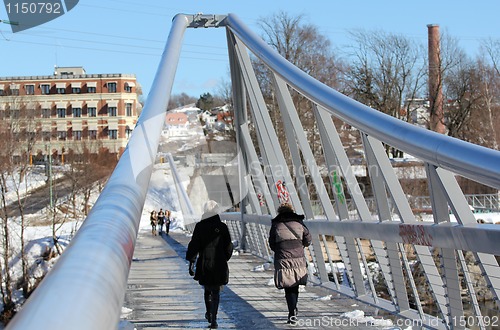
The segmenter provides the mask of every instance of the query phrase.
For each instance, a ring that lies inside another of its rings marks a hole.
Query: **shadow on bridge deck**
[[[204,318],[205,312],[202,287],[188,275],[186,262],[184,256],[189,237],[181,233],[170,233],[170,236],[151,236],[150,232],[140,231],[129,276],[128,287],[125,298],[124,307],[132,311],[125,318],[134,325],[136,329],[206,329],[208,325]],[[375,316],[378,310],[318,287],[309,286],[299,294],[299,310],[300,326],[293,327],[286,324],[286,305],[283,291],[267,284],[273,276],[272,270],[257,272],[252,271],[255,267],[264,264],[263,260],[248,254],[234,255],[230,261],[230,281],[221,294],[221,303],[218,317],[219,329],[285,329],[289,328],[370,329],[385,328],[359,324],[349,324],[349,320],[340,318],[340,314],[354,310],[363,310],[366,315]],[[332,300],[323,300],[317,299],[332,294]]]

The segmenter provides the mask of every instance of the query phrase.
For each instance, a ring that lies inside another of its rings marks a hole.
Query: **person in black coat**
[[[157,214],[159,229],[159,234],[162,235],[163,227],[165,220],[165,214],[162,208],[160,208],[159,212]]]
[[[206,312],[205,316],[210,324],[210,328],[218,328],[216,320],[220,296],[220,291],[223,285],[228,284],[229,276],[228,260],[231,258],[233,247],[227,225],[222,222],[218,214],[220,209],[215,201],[211,200],[204,204],[204,213],[201,221],[196,224],[191,241],[189,242],[186,254],[186,260],[190,261],[189,270],[189,274],[202,285],[204,286],[204,296],[206,308]],[[196,261],[196,270],[194,270],[194,265]]]

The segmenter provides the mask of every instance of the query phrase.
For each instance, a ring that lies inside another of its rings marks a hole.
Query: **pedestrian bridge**
[[[205,329],[209,326],[204,317],[205,311],[202,287],[187,274],[187,264],[183,259],[189,237],[182,233],[170,232],[169,236],[151,236],[150,231],[141,231],[138,237],[128,281],[128,287],[125,295],[124,308],[126,321],[122,321],[120,329],[132,329],[132,325],[137,329]],[[283,290],[277,290],[274,286],[272,269],[267,267],[265,261],[249,253],[236,253],[229,262],[230,272],[230,283],[222,290],[218,319],[219,329],[282,329],[291,328],[286,324],[287,310]],[[377,329],[385,329],[390,323],[403,325],[409,320],[397,319],[380,309],[362,304],[348,297],[316,285],[310,285],[301,291],[299,300],[300,328],[310,328]],[[353,318],[350,314],[363,317]]]
[[[135,285],[152,277],[174,276],[176,280],[165,284],[157,294],[168,296],[166,309],[191,314],[197,309],[185,299],[192,293],[185,287],[182,258],[170,250],[183,239],[167,238],[164,252],[146,258],[141,265],[164,258],[174,263],[163,271],[141,269],[134,254],[142,243],[138,228],[180,53],[183,35],[187,28],[198,28],[194,33],[203,33],[203,28],[222,28],[226,30],[231,76],[236,139],[238,149],[237,188],[231,191],[237,212],[221,214],[245,254],[235,259],[234,263],[255,262],[248,253],[265,260],[272,258],[266,240],[271,218],[280,202],[288,199],[299,213],[304,213],[313,236],[313,245],[306,250],[311,266],[311,288],[326,289],[339,299],[352,299],[431,329],[495,328],[499,321],[500,268],[496,256],[500,256],[500,225],[478,224],[457,181],[459,176],[498,189],[500,185],[500,152],[471,144],[410,125],[356,102],[312,78],[282,58],[234,15],[200,15],[176,15],[150,94],[127,147],[106,186],[85,222],[59,261],[9,325],[8,329],[117,329],[128,283],[135,281]],[[424,166],[430,195],[432,222],[419,221],[386,153],[386,145],[415,156]],[[363,194],[332,118],[359,131],[374,201],[369,205]],[[228,295],[267,326],[279,326],[272,321],[272,314],[281,306],[269,304],[265,294],[257,296],[246,293],[258,277],[254,271],[248,281],[236,279]],[[268,108],[258,84],[249,52],[268,67],[282,125],[278,133],[270,117]],[[319,139],[313,149],[309,143],[291,95],[300,94],[309,101],[307,117],[314,118]],[[181,183],[177,180],[178,195],[187,229],[191,228],[198,217]],[[307,303],[319,307],[306,310],[308,317],[328,315],[336,308],[316,305],[311,297]],[[170,319],[166,318],[152,327],[168,327]],[[245,327],[229,320],[228,327]],[[286,141],[287,150],[282,150],[280,141]],[[487,307],[481,302],[486,299],[492,303]]]

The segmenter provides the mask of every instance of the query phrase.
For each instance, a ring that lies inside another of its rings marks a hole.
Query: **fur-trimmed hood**
[[[280,213],[273,219],[272,220],[273,223],[284,222],[296,221],[302,223],[305,217],[303,216],[305,215],[300,215],[293,212],[282,212],[284,213]]]

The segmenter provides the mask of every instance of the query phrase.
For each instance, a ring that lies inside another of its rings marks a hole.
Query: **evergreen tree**
[[[205,93],[199,96],[201,97],[197,100],[196,105],[199,108],[203,110],[208,110],[212,109],[214,104],[214,100],[213,96],[209,93]]]

